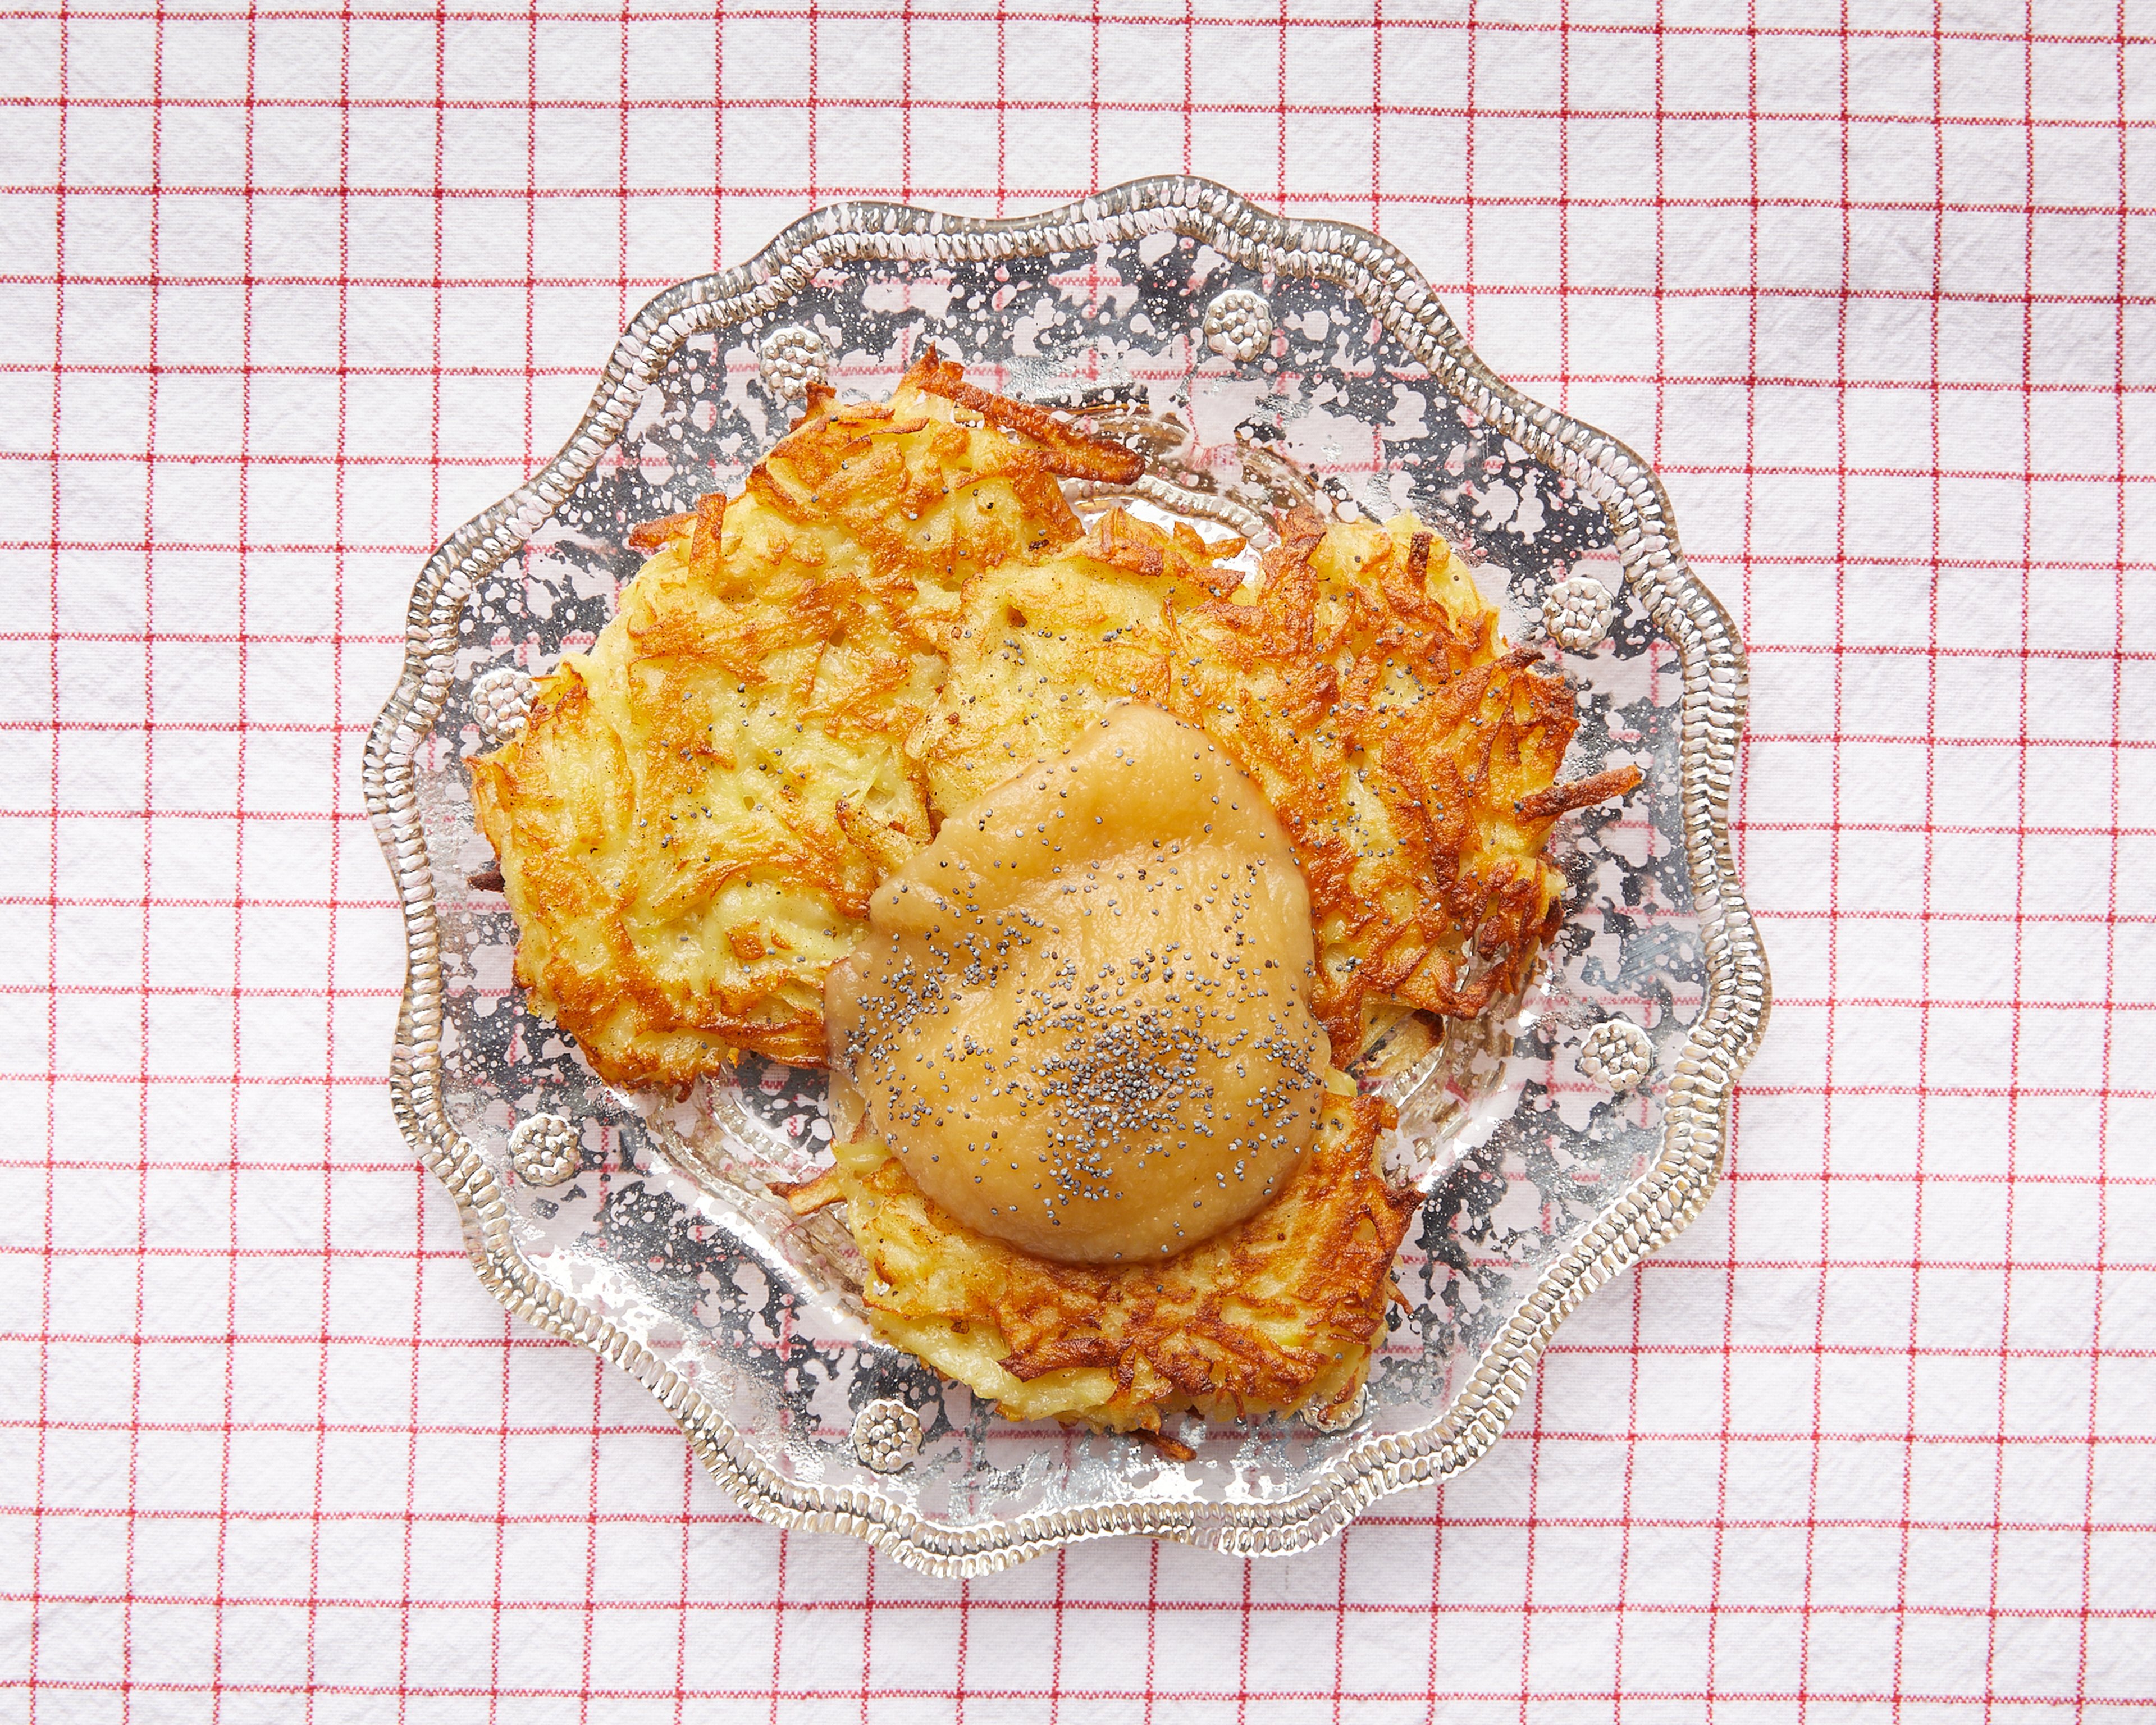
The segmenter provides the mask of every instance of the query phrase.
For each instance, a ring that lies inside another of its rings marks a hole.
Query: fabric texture
[[[717,10],[10,3],[0,15],[0,1714],[56,1721],[2025,1720],[2146,1718],[2156,1680],[2156,9],[2060,1],[1250,4],[725,6]],[[1505,1439],[1453,1486],[1390,1498],[1313,1554],[1251,1563],[1137,1540],[1095,1543],[968,1585],[921,1579],[842,1538],[774,1532],[701,1476],[655,1403],[614,1369],[506,1318],[470,1271],[450,1200],[413,1165],[386,1106],[401,929],[358,787],[364,730],[395,681],[406,594],[429,549],[536,467],[572,429],[619,327],[665,285],[745,258],[818,202],[874,194],[983,215],[1034,210],[1139,174],[1187,168],[1285,210],[1372,225],[1414,257],[1495,369],[1640,449],[1663,475],[1694,564],[1746,628],[1754,690],[1734,836],[1779,987],[1773,1026],[1736,1106],[1727,1179],[1690,1232],[1568,1321]]]

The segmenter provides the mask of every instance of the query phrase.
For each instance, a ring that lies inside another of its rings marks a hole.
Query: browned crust
[[[648,552],[655,552],[693,526],[696,516],[692,512],[675,514],[653,521],[632,525],[626,534],[626,542],[631,548]]]
[[[1559,676],[1544,674],[1535,648],[1491,656],[1494,615],[1457,619],[1424,593],[1431,536],[1414,534],[1404,564],[1382,562],[1375,572],[1376,600],[1363,599],[1322,640],[1316,619],[1319,586],[1309,565],[1323,525],[1307,513],[1284,531],[1252,620],[1216,603],[1206,612],[1256,634],[1251,655],[1270,658],[1287,692],[1280,721],[1246,726],[1253,766],[1283,788],[1275,803],[1302,860],[1326,957],[1354,961],[1324,964],[1312,1006],[1344,1060],[1362,1045],[1366,1004],[1389,999],[1450,1016],[1472,1017],[1520,984],[1560,916],[1561,880],[1540,856],[1548,825],[1521,810],[1511,831],[1500,820],[1522,793],[1553,776],[1577,725],[1570,692]],[[1374,855],[1342,820],[1350,774],[1359,762],[1375,763],[1362,777],[1388,810],[1397,843],[1388,855]],[[1425,691],[1411,708],[1387,706],[1377,691],[1390,667],[1405,668]]]
[[[771,1190],[786,1202],[797,1217],[804,1217],[846,1199],[845,1183],[836,1169],[826,1169],[822,1174],[803,1183],[772,1183]]]

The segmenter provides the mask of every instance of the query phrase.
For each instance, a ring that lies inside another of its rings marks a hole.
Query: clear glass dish
[[[1341,224],[1282,221],[1207,182],[1148,179],[1032,218],[975,223],[890,205],[839,204],[804,218],[749,264],[661,294],[622,336],[582,426],[557,459],[439,549],[414,588],[403,675],[369,739],[366,792],[408,916],[408,973],[391,1077],[403,1132],[457,1199],[477,1272],[509,1308],[617,1362],[660,1398],[707,1466],[754,1512],[779,1524],[854,1532],[923,1570],[975,1574],[1089,1536],[1146,1532],[1243,1553],[1296,1551],[1324,1540],[1383,1492],[1457,1473],[1490,1447],[1559,1321],[1589,1291],[1686,1225],[1718,1177],[1730,1086],[1764,1029],[1768,978],[1727,850],[1725,806],[1744,700],[1745,659],[1728,618],[1686,567],[1660,485],[1629,449],[1515,393],[1475,359],[1412,267],[1373,235]],[[515,930],[473,823],[463,759],[517,721],[517,691],[600,630],[639,559],[627,530],[737,483],[785,429],[803,382],[820,371],[844,397],[884,395],[928,341],[986,385],[1081,414],[1153,455],[1130,506],[1264,537],[1272,507],[1290,498],[1383,517],[1410,508],[1463,548],[1516,644],[1545,639],[1578,691],[1580,726],[1564,776],[1635,761],[1649,777],[1628,803],[1566,817],[1556,847],[1572,885],[1567,922],[1535,986],[1474,1024],[1407,1024],[1359,1070],[1403,1110],[1387,1170],[1429,1194],[1395,1271],[1404,1299],[1359,1409],[1332,1430],[1296,1420],[1177,1431],[1190,1461],[1145,1442],[1011,1424],[868,1332],[855,1302],[858,1260],[834,1217],[796,1220],[767,1184],[806,1173],[829,1136],[821,1075],[756,1062],[681,1099],[609,1090],[511,985]]]

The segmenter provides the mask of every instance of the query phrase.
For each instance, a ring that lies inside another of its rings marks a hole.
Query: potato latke
[[[924,1196],[882,1140],[867,1137],[838,1148],[836,1167],[793,1196],[798,1210],[844,1200],[849,1227],[872,1271],[861,1296],[880,1332],[988,1399],[1012,1420],[1075,1419],[1111,1430],[1158,1432],[1163,1413],[1188,1407],[1209,1420],[1242,1419],[1306,1407],[1322,1416],[1353,1403],[1383,1336],[1392,1260],[1422,1199],[1388,1187],[1376,1168],[1373,1147],[1390,1112],[1382,1101],[1330,1095],[1316,1137],[1281,1195],[1247,1220],[1161,1263],[1115,1268],[1050,1262],[964,1227]]]
[[[1143,700],[1206,730],[1260,786],[1287,829],[1310,887],[1320,963],[1312,1005],[1342,1065],[1363,1047],[1367,1002],[1391,999],[1448,1015],[1471,1016],[1521,983],[1560,918],[1563,876],[1542,854],[1556,815],[1631,788],[1640,775],[1626,768],[1563,788],[1552,784],[1576,725],[1570,691],[1532,649],[1507,654],[1465,563],[1409,515],[1384,524],[1322,522],[1307,511],[1288,515],[1253,596],[1187,528],[1170,533],[1111,510],[1083,538],[1042,556],[1011,560],[968,580],[949,639],[947,680],[911,747],[926,762],[932,807],[958,807],[1029,762],[1053,756],[1111,700]]]
[[[677,1087],[751,1050],[798,1065],[824,1060],[823,984],[830,965],[851,949],[876,882],[931,836],[924,772],[902,747],[942,681],[942,638],[964,582],[984,570],[1079,536],[1056,477],[1128,478],[1136,458],[1058,428],[1024,445],[956,413],[978,413],[978,395],[930,359],[887,405],[832,406],[827,393],[749,478],[743,495],[644,528],[632,542],[655,549],[588,655],[569,654],[542,683],[522,735],[470,762],[476,819],[495,850],[521,936],[516,975],[609,1081]]]

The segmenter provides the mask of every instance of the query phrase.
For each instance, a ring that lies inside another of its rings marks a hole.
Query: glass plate
[[[509,1308],[617,1362],[660,1399],[708,1467],[754,1512],[778,1524],[853,1532],[926,1571],[974,1574],[1098,1534],[1151,1533],[1242,1553],[1296,1551],[1324,1540],[1383,1493],[1455,1474],[1488,1450],[1557,1325],[1590,1291],[1685,1226],[1718,1177],[1729,1089],[1764,1028],[1768,978],[1727,850],[1725,805],[1744,701],[1745,660],[1729,619],[1686,566],[1660,484],[1630,450],[1517,393],[1479,363],[1407,261],[1363,230],[1273,217],[1208,182],[1164,177],[1028,218],[980,223],[888,204],[838,204],[805,217],[745,267],[681,284],[652,300],[619,341],[583,424],[556,460],[439,547],[414,588],[403,678],[369,739],[366,792],[406,911],[409,969],[392,1065],[393,1101],[406,1136],[457,1199],[476,1271]],[[462,758],[518,723],[524,681],[592,640],[640,561],[626,530],[737,484],[785,430],[803,383],[820,372],[844,398],[882,396],[931,341],[978,382],[1083,415],[1153,454],[1131,506],[1261,536],[1281,501],[1383,516],[1411,509],[1460,547],[1516,644],[1544,639],[1578,689],[1580,725],[1565,777],[1631,760],[1649,775],[1631,799],[1561,821],[1556,850],[1572,886],[1566,923],[1535,986],[1473,1025],[1405,1026],[1358,1075],[1403,1106],[1387,1169],[1429,1194],[1396,1268],[1403,1296],[1360,1408],[1333,1430],[1294,1420],[1175,1430],[1192,1461],[1142,1441],[1012,1424],[869,1332],[855,1298],[859,1261],[834,1218],[793,1219],[766,1183],[803,1175],[828,1138],[821,1075],[756,1062],[681,1099],[609,1090],[510,983],[515,931],[474,825]]]

